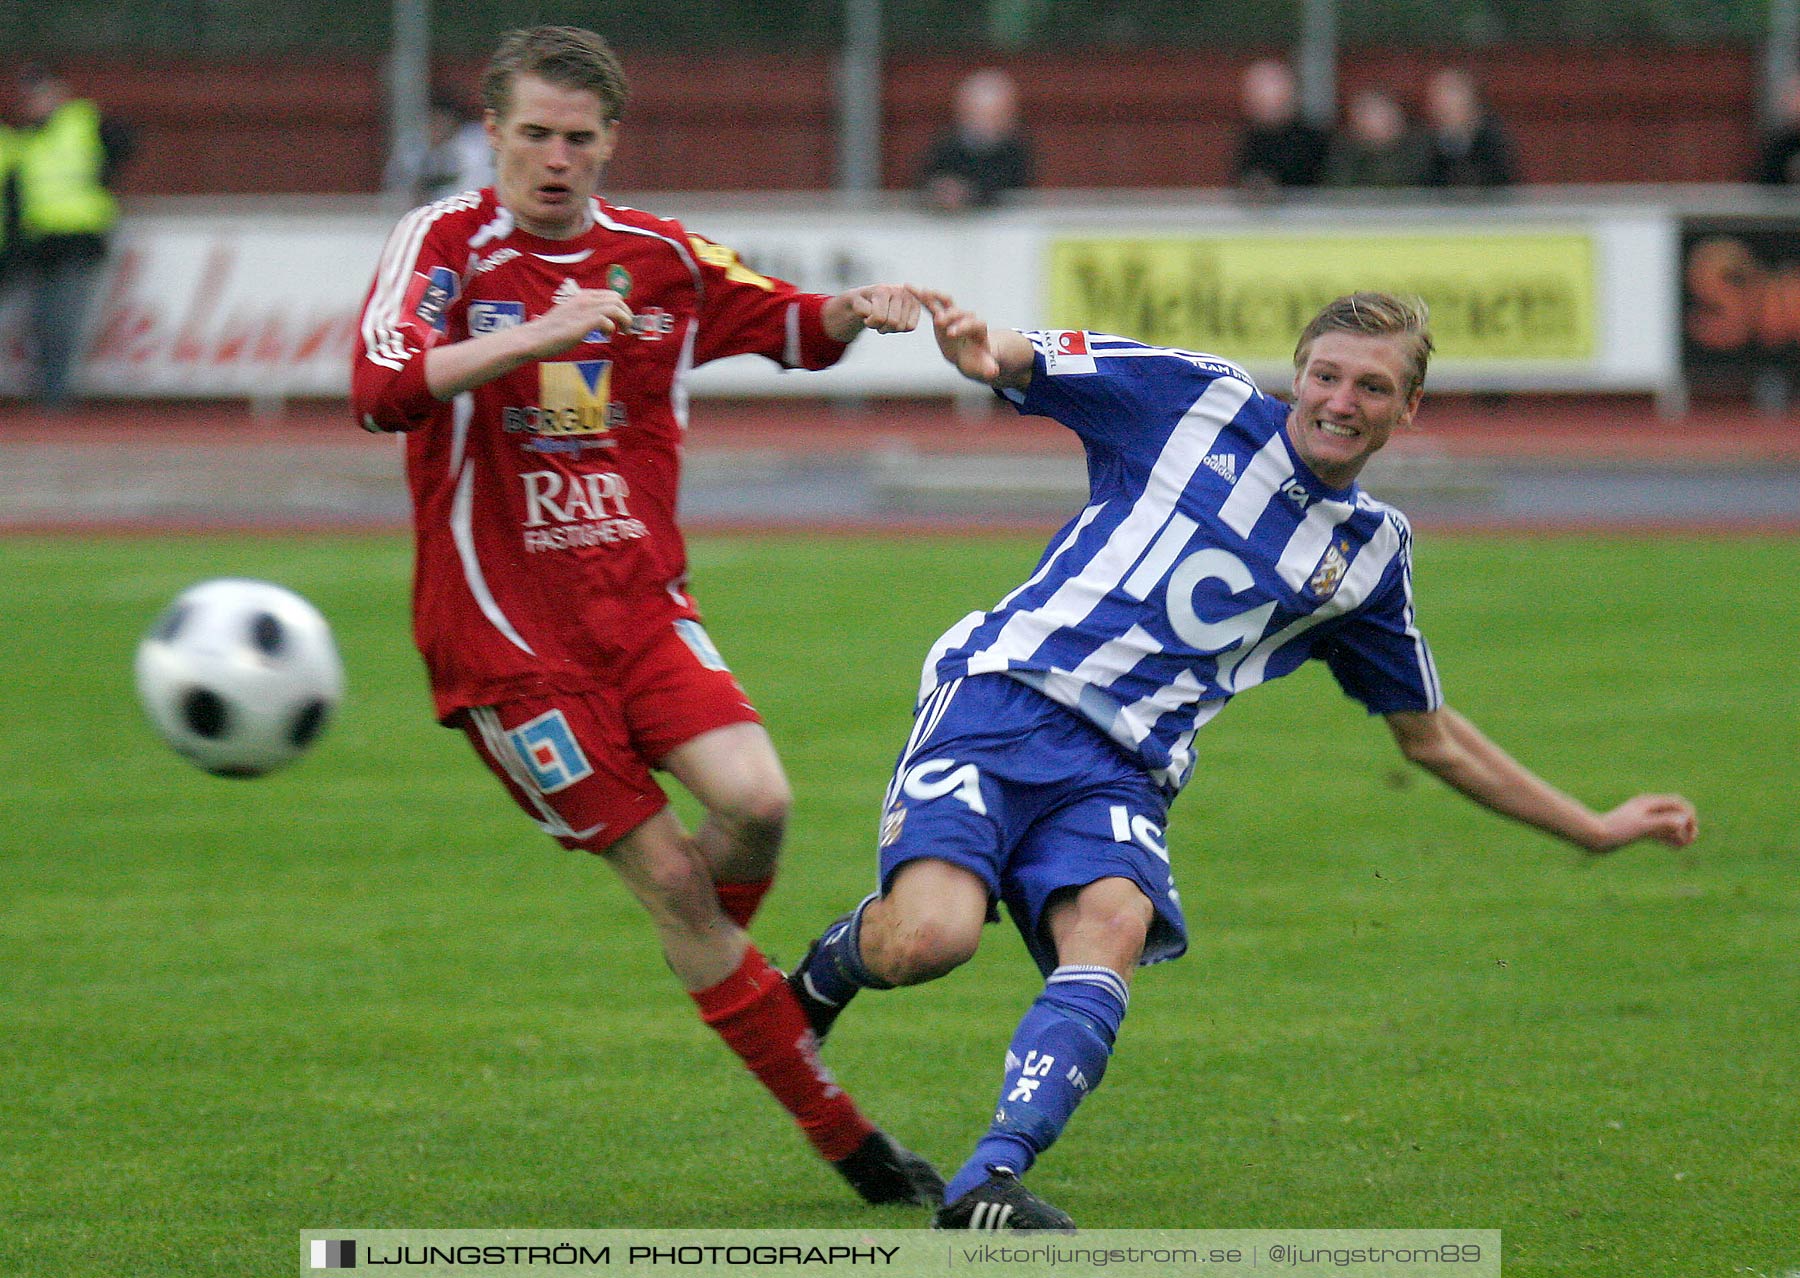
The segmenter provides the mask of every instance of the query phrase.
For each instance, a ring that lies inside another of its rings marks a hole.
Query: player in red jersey
[[[731,252],[666,219],[606,203],[595,192],[615,145],[627,88],[615,58],[598,35],[574,28],[544,27],[507,34],[485,73],[486,130],[496,155],[496,187],[448,197],[409,213],[390,236],[364,307],[353,375],[353,407],[367,429],[404,432],[415,532],[414,628],[441,721],[462,729],[520,806],[565,846],[602,854],[649,913],[668,963],[703,1017],[793,1115],[814,1147],[870,1202],[937,1202],[943,1182],[932,1167],[873,1127],[818,1061],[816,1042],[787,985],[743,932],[772,879],[790,796],[781,765],[757,714],[700,626],[675,513],[689,370],[716,357],[756,352],[789,367],[828,367],[863,329],[896,333],[916,326],[920,296],[898,285],[870,285],[826,298],[752,272]],[[671,811],[652,771],[666,771],[700,800],[707,817],[692,835]]]

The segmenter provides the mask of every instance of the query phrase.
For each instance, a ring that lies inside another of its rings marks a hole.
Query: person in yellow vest
[[[115,122],[106,120],[93,102],[75,97],[60,74],[32,65],[19,73],[16,126],[0,142],[0,168],[4,168],[7,206],[4,251],[8,259],[8,284],[16,279],[28,292],[27,320],[37,363],[36,396],[45,407],[62,408],[69,403],[89,304],[120,212],[111,187],[130,150],[130,134]]]

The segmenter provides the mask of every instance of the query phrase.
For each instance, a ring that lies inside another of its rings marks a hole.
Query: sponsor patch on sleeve
[[[902,835],[907,811],[905,807],[897,805],[890,808],[884,813],[880,826],[878,846],[884,849],[893,845]]]
[[[734,250],[691,233],[688,237],[689,245],[696,257],[705,264],[723,270],[727,279],[736,282],[747,283],[772,292],[776,286],[770,279],[752,270],[744,264]]]
[[[407,299],[409,307],[418,319],[440,333],[446,332],[447,323],[446,312],[458,294],[460,286],[458,278],[448,267],[438,266],[425,273],[415,274]]]
[[[1089,348],[1087,333],[1080,331],[1056,331],[1048,334],[1049,340],[1045,349],[1046,372],[1053,376],[1096,373],[1095,359]]]

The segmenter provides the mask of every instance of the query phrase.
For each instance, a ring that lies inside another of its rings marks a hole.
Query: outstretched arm
[[[1638,795],[1606,813],[1598,813],[1535,775],[1489,740],[1470,720],[1448,706],[1429,712],[1395,712],[1385,718],[1402,753],[1475,802],[1595,853],[1606,853],[1646,837],[1672,847],[1686,847],[1697,834],[1697,818],[1693,805],[1679,795]]]
[[[990,330],[986,321],[972,312],[959,308],[945,295],[920,292],[917,296],[932,316],[936,339],[944,358],[966,377],[997,388],[1022,389],[1029,383],[1034,365],[1033,349],[1021,333],[1011,330]]]
[[[882,333],[908,332],[916,327],[923,298],[939,295],[905,285],[875,284],[851,289],[830,298],[820,312],[820,320],[828,335],[837,342],[848,343],[866,329]]]

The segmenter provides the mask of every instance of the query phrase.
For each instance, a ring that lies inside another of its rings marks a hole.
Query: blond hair
[[[502,120],[510,109],[514,82],[521,75],[532,75],[560,88],[593,92],[599,99],[604,119],[609,123],[621,119],[629,94],[626,80],[617,58],[604,39],[592,31],[576,27],[544,26],[505,32],[484,73],[482,83],[483,105]]]
[[[1304,366],[1313,342],[1325,332],[1342,332],[1370,336],[1410,338],[1408,394],[1412,394],[1423,385],[1434,344],[1429,331],[1429,308],[1422,298],[1402,298],[1381,292],[1365,291],[1339,297],[1322,308],[1301,332],[1294,353],[1296,371]]]

